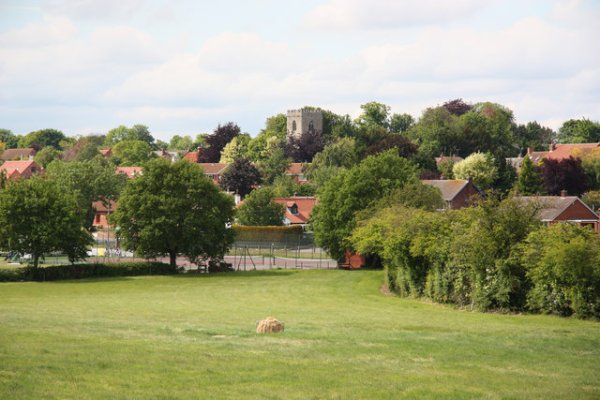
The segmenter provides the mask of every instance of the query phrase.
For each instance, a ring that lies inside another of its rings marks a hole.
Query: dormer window
[[[297,215],[298,213],[298,207],[296,203],[294,203],[290,206],[288,206],[288,208],[289,212],[293,215]]]

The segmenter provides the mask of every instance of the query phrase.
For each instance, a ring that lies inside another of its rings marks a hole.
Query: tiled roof
[[[99,151],[102,156],[107,157],[111,156],[112,154],[112,148],[108,148],[104,149],[100,149]]]
[[[116,170],[117,173],[125,174],[130,179],[143,174],[143,168],[138,166],[133,166],[131,167],[117,167]]]
[[[12,160],[16,160],[27,159],[31,156],[34,156],[36,153],[35,149],[31,148],[16,148],[12,149],[7,149],[0,153],[0,160],[6,160],[4,161]]]
[[[316,205],[316,198],[311,196],[294,196],[290,197],[275,198],[274,202],[284,205],[285,209],[285,218],[292,224],[306,224],[309,220],[315,205]],[[298,210],[297,214],[291,214],[291,208],[295,205]]]
[[[6,177],[10,179],[21,175],[25,171],[29,170],[33,173],[36,169],[40,170],[41,169],[34,161],[30,160],[19,160],[15,161],[5,161],[0,167],[0,172],[5,171]]]
[[[469,184],[469,180],[422,180],[422,183],[431,186],[436,187],[441,190],[442,197],[444,201],[451,201]]]
[[[189,161],[194,163],[198,163],[199,162],[200,152],[198,151],[190,151],[183,156],[183,159],[185,159]]]
[[[302,171],[305,164],[306,163],[291,163],[285,173],[287,175],[302,175],[303,173]]]
[[[546,152],[546,158],[551,159],[560,160],[574,156],[579,152],[590,152],[594,149],[599,147],[600,143],[582,143],[580,144],[558,144],[554,145],[554,149],[550,151]]]
[[[563,213],[569,207],[577,202],[580,202],[585,205],[578,197],[574,196],[520,196],[515,198],[527,204],[538,204],[542,207],[539,212],[539,216],[542,221],[553,221]],[[589,210],[591,219],[597,220],[598,216],[588,207],[584,206]]]
[[[227,167],[230,164],[222,163],[199,163],[203,170],[206,175],[218,175],[222,173]]]

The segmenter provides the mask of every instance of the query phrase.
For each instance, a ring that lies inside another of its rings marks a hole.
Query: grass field
[[[213,275],[150,277],[44,283],[0,283],[0,399],[169,399],[173,398],[290,399],[374,399],[431,398],[498,399],[600,399],[600,323],[545,316],[503,315],[462,311],[444,306],[386,296],[379,291],[382,280],[382,271],[292,271],[287,270]],[[254,334],[256,320],[271,315],[285,321],[286,329],[283,334],[260,335]]]

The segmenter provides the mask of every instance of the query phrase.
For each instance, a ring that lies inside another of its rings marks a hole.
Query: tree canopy
[[[40,130],[31,132],[24,136],[19,140],[19,147],[27,148],[32,147],[39,150],[45,147],[50,146],[58,150],[62,150],[63,148],[61,142],[66,139],[65,135],[61,131],[54,129],[44,129]]]
[[[572,119],[565,121],[559,129],[557,137],[560,143],[591,143],[600,142],[600,122],[588,120],[584,118],[582,119]]]
[[[172,163],[163,159],[155,159],[146,164],[143,175],[129,182],[122,193],[119,202],[119,207],[110,220],[117,225],[125,247],[147,257],[168,255],[172,266],[176,266],[176,257],[181,254],[187,257],[191,262],[196,263],[208,258],[222,257],[233,242],[233,232],[226,227],[233,221],[234,209],[233,197],[219,191],[218,187],[206,176],[198,166],[183,160]]]
[[[283,225],[284,206],[273,201],[274,197],[273,191],[269,188],[262,188],[253,191],[244,201],[237,211],[237,219],[239,224],[249,226],[279,226]]]
[[[27,180],[20,180],[12,183],[0,192],[0,244],[2,248],[17,252],[21,255],[31,254],[33,266],[37,267],[41,258],[46,254],[57,251],[64,252],[72,262],[86,257],[88,248],[92,243],[91,235],[83,228],[81,219],[77,213],[77,203],[75,198],[50,181],[42,178],[34,177]]]
[[[352,248],[348,238],[356,223],[355,217],[356,213],[369,207],[375,202],[394,190],[417,180],[417,167],[409,161],[398,156],[394,151],[390,150],[377,155],[368,157],[359,164],[332,177],[318,192],[320,201],[313,210],[312,219],[316,243],[328,250],[333,257],[341,258],[347,248]]]
[[[206,148],[204,148],[200,156],[200,162],[205,163],[218,163],[221,157],[221,153],[225,146],[241,133],[240,127],[236,123],[230,122],[224,125],[219,124],[212,134],[206,137]]]
[[[254,187],[261,183],[261,176],[259,170],[247,159],[243,158],[239,158],[230,163],[221,176],[219,184],[223,190],[229,191],[240,195],[242,198],[252,191]]]

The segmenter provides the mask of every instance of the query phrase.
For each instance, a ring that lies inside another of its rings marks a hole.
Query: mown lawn
[[[168,399],[175,398],[288,399],[335,398],[342,399],[404,398],[577,399],[600,399],[600,323],[545,316],[503,315],[461,311],[445,306],[381,295],[382,271],[285,271],[186,276],[149,277],[45,283],[0,283],[0,399]],[[255,335],[255,321],[270,315],[285,321],[286,329],[283,334]]]

